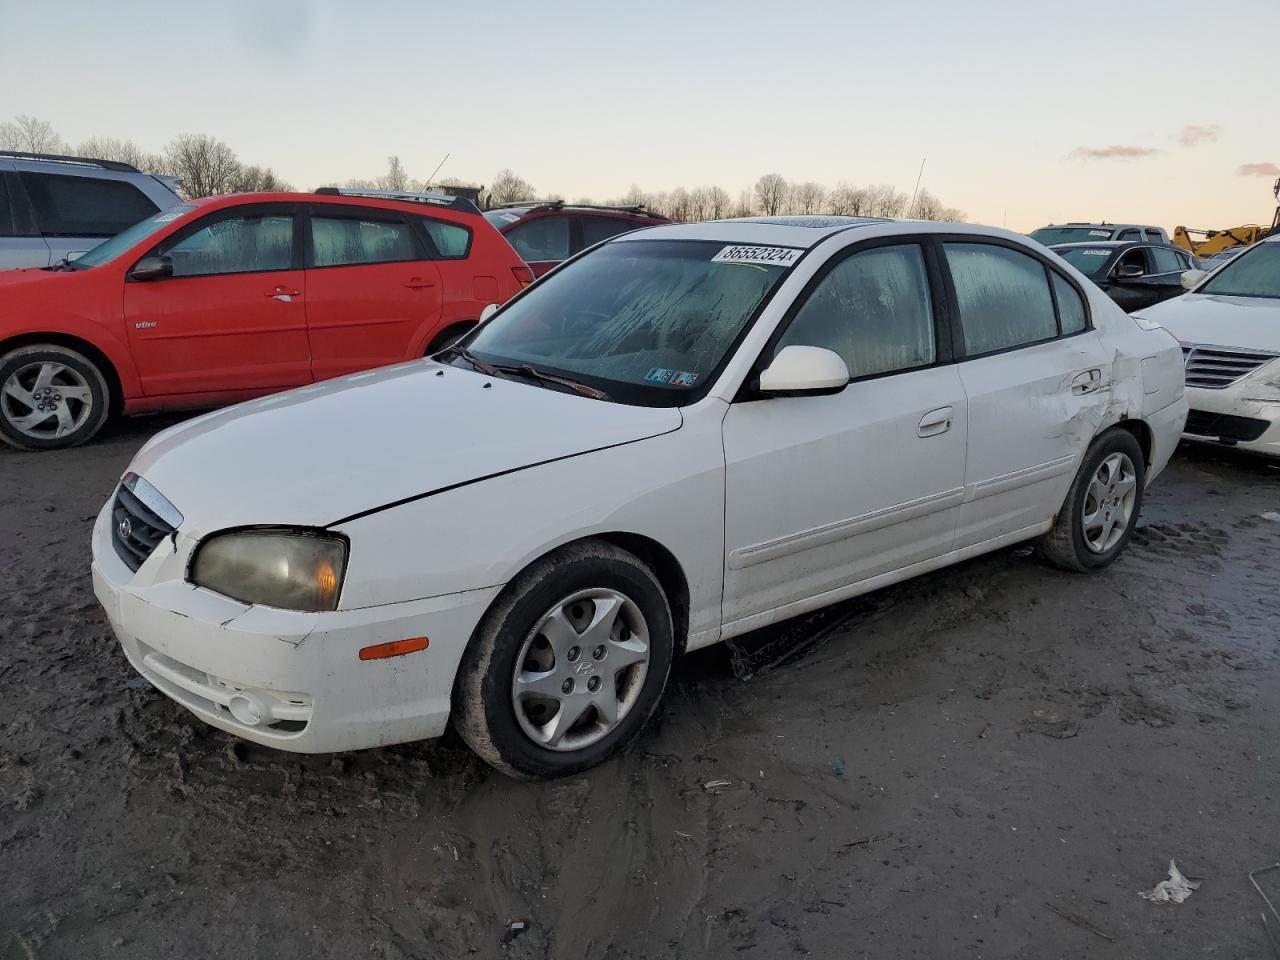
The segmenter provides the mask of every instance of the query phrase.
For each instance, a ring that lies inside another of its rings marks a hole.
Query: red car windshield
[[[73,262],[72,266],[77,269],[96,267],[112,260],[148,237],[189,213],[198,209],[194,204],[183,204],[162,211],[132,226],[88,251]]]

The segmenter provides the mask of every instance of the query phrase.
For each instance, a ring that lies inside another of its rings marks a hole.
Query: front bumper
[[[455,672],[472,632],[500,588],[494,587],[413,601],[325,613],[304,613],[243,604],[180,580],[154,578],[157,568],[172,568],[174,545],[165,539],[135,574],[117,555],[111,540],[110,503],[94,524],[92,569],[94,589],[131,665],[156,688],[210,724],[263,745],[296,752],[318,753],[367,748],[440,736],[447,726]],[[428,649],[399,657],[360,661],[359,650],[374,644],[422,636],[429,638]]]
[[[1231,446],[1238,449],[1280,457],[1280,402],[1258,399],[1260,384],[1247,378],[1222,389],[1187,387],[1186,392],[1191,411],[1185,435],[1188,439]],[[1251,439],[1238,439],[1242,436],[1251,436],[1256,431],[1262,432]],[[1208,433],[1196,433],[1197,428]]]

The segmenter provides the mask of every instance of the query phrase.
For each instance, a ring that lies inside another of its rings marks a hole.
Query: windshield
[[[1112,250],[1104,248],[1074,247],[1053,247],[1054,251],[1079,271],[1090,277],[1096,277],[1102,275],[1104,268],[1112,254]]]
[[[614,399],[648,405],[684,405],[706,387],[761,305],[802,251],[795,249],[701,241],[641,240],[609,243],[558,270],[501,310],[465,344],[476,357],[494,364],[525,364],[605,390]]]
[[[1201,294],[1267,298],[1280,298],[1280,243],[1266,242],[1258,244],[1230,260],[1213,272],[1210,279],[1195,292]]]
[[[80,256],[73,264],[78,268],[95,267],[114,259],[146,238],[188,213],[197,209],[193,204],[183,204],[165,210],[137,223]]]
[[[490,210],[483,213],[484,218],[491,224],[497,228],[500,229],[519,220],[525,211],[521,210],[517,211],[511,210]]]
[[[1114,229],[1107,227],[1086,226],[1073,227],[1046,227],[1035,230],[1029,236],[1033,239],[1047,246],[1051,246],[1056,244],[1080,242],[1085,243],[1111,239],[1114,234]]]

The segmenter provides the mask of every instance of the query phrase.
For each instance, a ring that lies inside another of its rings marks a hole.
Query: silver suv
[[[49,266],[65,258],[72,259],[140,220],[183,202],[176,192],[179,182],[176,178],[146,174],[124,162],[8,151],[0,151],[0,269]]]

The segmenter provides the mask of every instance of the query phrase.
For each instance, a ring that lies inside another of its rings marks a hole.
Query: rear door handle
[[[1102,386],[1102,374],[1100,369],[1095,368],[1077,374],[1073,379],[1071,385],[1071,391],[1073,395],[1083,395],[1094,392]]]
[[[919,437],[924,438],[940,435],[950,430],[954,414],[953,406],[946,406],[931,411],[923,415],[918,425],[917,433]]]
[[[264,295],[267,297],[285,303],[291,303],[293,298],[301,295],[300,290],[290,290],[282,286],[278,286],[272,291]]]
[[[417,289],[428,288],[434,286],[434,282],[417,277],[414,277],[405,283],[406,288]]]

